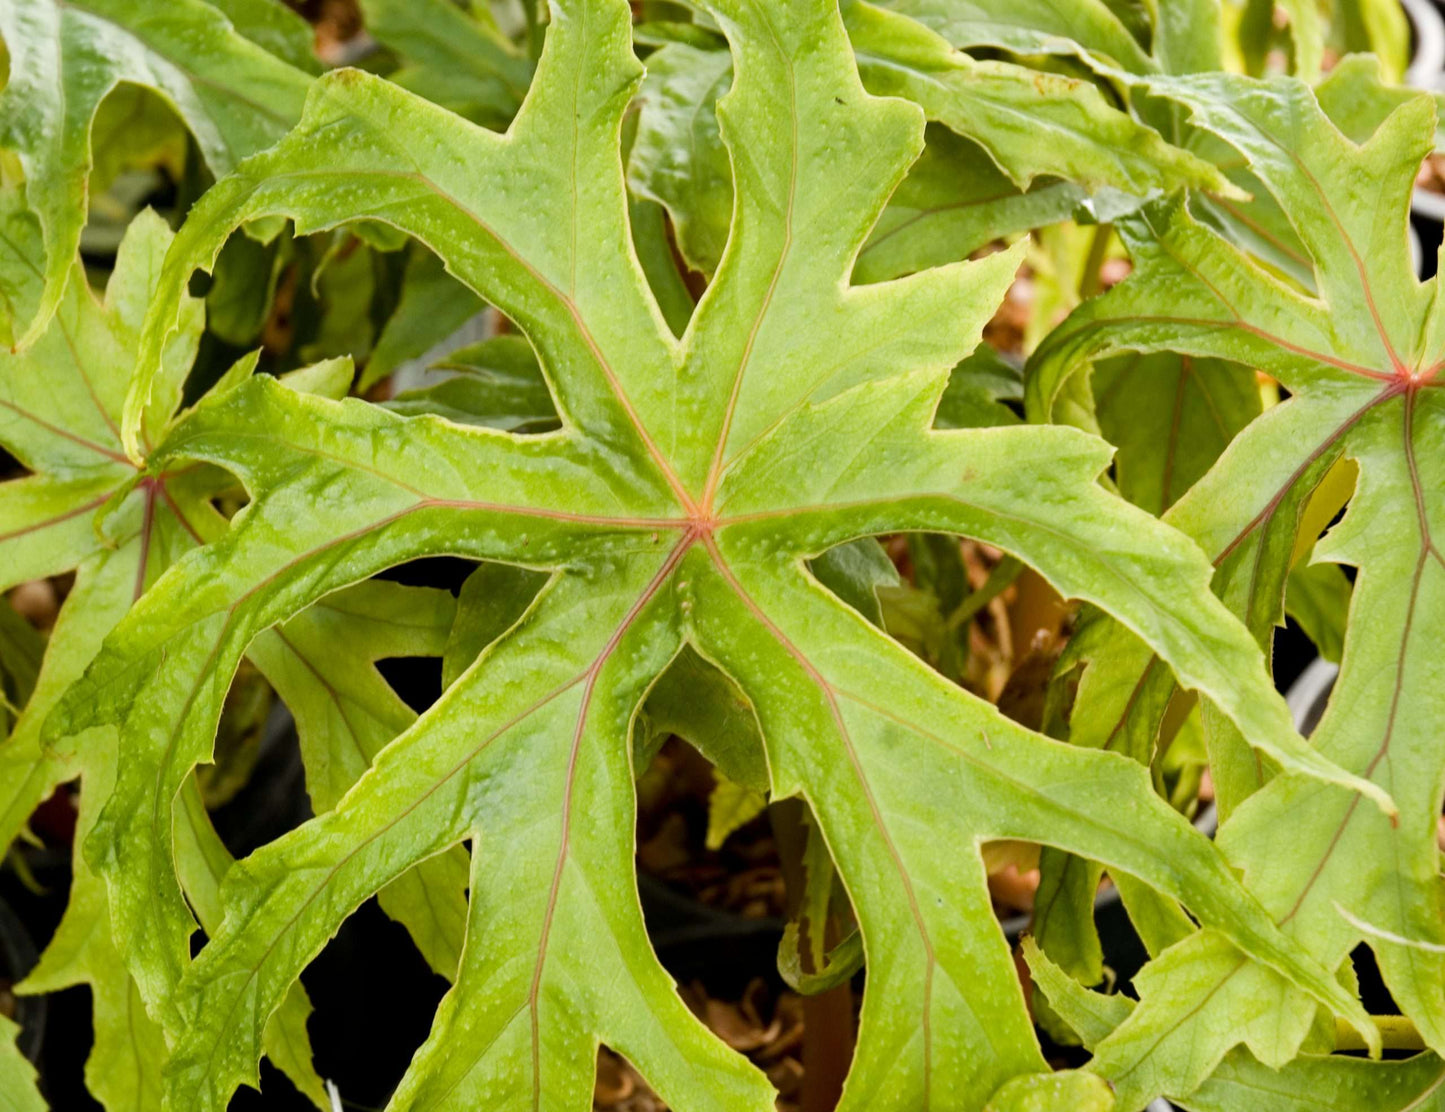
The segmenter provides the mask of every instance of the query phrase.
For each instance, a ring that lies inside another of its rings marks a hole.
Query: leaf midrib
[[[410,172],[373,169],[332,169],[270,173],[263,179],[253,179],[258,186],[279,180],[346,177],[366,177],[405,180],[419,184],[473,223],[536,282],[563,306],[597,367],[607,380],[613,395],[679,504],[690,517],[699,516],[694,502],[668,459],[659,447],[639,415],[610,362],[605,356],[573,299],[563,292],[478,214],[420,170]],[[415,237],[436,253],[436,248],[422,236]]]
[[[793,245],[799,161],[797,79],[792,57],[779,39],[771,18],[762,21],[767,28],[788,79],[789,113],[791,140],[789,151],[789,187],[783,227],[783,240],[769,283],[749,331],[732,384],[704,487],[701,516],[711,518],[713,502],[726,465],[726,451],[732,425],[740,399],[743,380],[749,367],[755,343],[770,309]]]

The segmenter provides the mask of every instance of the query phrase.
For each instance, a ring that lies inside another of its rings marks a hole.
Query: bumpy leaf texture
[[[1231,727],[1206,710],[1206,734],[1223,823],[1218,840],[1281,927],[1333,969],[1362,941],[1374,950],[1388,988],[1432,1050],[1445,1049],[1445,919],[1436,838],[1444,772],[1438,734],[1445,678],[1431,635],[1445,619],[1445,559],[1442,555],[1445,333],[1436,280],[1416,282],[1404,236],[1415,167],[1433,146],[1437,108],[1426,95],[1383,105],[1358,145],[1336,127],[1303,84],[1285,79],[1267,83],[1220,75],[1151,80],[1147,87],[1188,107],[1194,122],[1235,146],[1287,214],[1313,265],[1313,294],[1282,281],[1194,219],[1182,203],[1163,204],[1123,226],[1136,269],[1130,280],[1077,312],[1040,348],[1030,380],[1030,403],[1045,413],[1086,360],[1119,353],[1164,351],[1243,362],[1274,375],[1291,395],[1248,426],[1216,464],[1165,516],[1197,540],[1215,564],[1215,589],[1267,647],[1292,564],[1306,556],[1358,568],[1338,681],[1313,741],[1324,756],[1390,790],[1401,810],[1393,820],[1342,792],[1256,759]],[[1238,1042],[1272,1067],[1291,1059],[1309,1033],[1314,1006],[1205,930],[1166,950],[1141,986],[1142,1005],[1098,1045],[1094,1067],[1117,1084],[1124,1105],[1162,1091],[1186,1098]],[[1146,757],[1173,683],[1136,639],[1115,628],[1092,651],[1079,708],[1096,733],[1134,737]],[[1348,498],[1344,518],[1314,543]]]
[[[647,944],[634,878],[633,722],[645,694],[686,648],[731,676],[758,716],[772,797],[806,797],[858,913],[869,980],[845,1109],[980,1109],[1010,1080],[1046,1070],[987,891],[979,844],[1017,837],[1084,853],[1157,887],[1302,992],[1376,1037],[1361,1009],[1324,966],[1301,957],[1201,835],[1153,794],[1145,770],[1120,756],[1067,747],[1020,727],[940,677],[823,587],[807,561],[852,539],[901,530],[977,536],[1037,567],[1064,594],[1104,606],[1278,763],[1328,783],[1352,783],[1298,739],[1247,632],[1208,591],[1209,568],[1193,544],[1095,482],[1109,455],[1101,441],[1068,428],[931,429],[938,397],[1013,276],[1017,251],[857,288],[847,278],[871,226],[923,143],[923,114],[913,105],[865,93],[838,9],[826,0],[722,1],[713,9],[733,51],[734,83],[717,107],[736,189],[730,235],[715,276],[679,339],[664,320],[634,254],[619,141],[623,116],[641,77],[622,0],[555,3],[536,79],[512,127],[499,136],[369,75],[343,69],[317,82],[296,131],[216,185],[196,207],[170,253],[142,344],[145,366],[160,358],[192,270],[212,265],[228,235],[247,220],[288,215],[306,233],[361,217],[391,223],[432,247],[456,276],[518,323],[537,350],[562,426],[530,437],[305,395],[258,378],[205,403],[149,459],[152,468],[198,460],[235,473],[253,497],[222,538],[185,558],[142,598],[52,720],[57,735],[120,729],[117,786],[88,841],[138,990],[173,1042],[165,1089],[170,1108],[222,1109],[239,1083],[255,1083],[265,1024],[346,914],[415,866],[471,842],[470,906],[456,978],[391,1107],[581,1109],[588,1104],[599,1041],[628,1057],[672,1108],[771,1109],[771,1087],[688,1012]],[[192,916],[174,882],[176,796],[210,752],[219,709],[237,662],[255,636],[332,592],[404,560],[440,552],[527,567],[548,577],[526,609],[324,814],[228,869],[221,894],[226,919],[192,963]],[[137,455],[150,389],[137,381],[122,432]]]
[[[138,597],[180,553],[196,545],[203,531],[225,528],[208,499],[233,481],[222,471],[192,468],[150,472],[132,463],[120,448],[121,409],[135,369],[135,354],[146,309],[154,296],[171,233],[160,218],[147,211],[134,222],[123,244],[103,302],[92,295],[78,260],[55,315],[39,341],[21,355],[0,354],[0,442],[33,473],[0,485],[5,587],[74,569],[77,576],[59,616],[34,687],[0,752],[0,845],[8,846],[36,806],[59,782],[80,776],[83,787],[78,837],[88,832],[115,779],[115,752],[110,746],[48,748],[41,743],[41,725],[62,694],[81,674],[109,632]],[[110,1108],[152,1108],[158,1103],[165,1040],[150,1020],[112,942],[104,886],[77,855],[69,903],[60,929],[21,991],[46,992],[85,982],[93,992],[95,1044],[87,1069],[90,1088]],[[201,304],[185,299],[181,328],[169,342],[142,425],[146,444],[167,435],[200,336]],[[278,1018],[276,1048],[292,1045],[299,1057],[278,1059],[320,1101],[320,1083],[311,1072],[304,1025],[307,1006],[299,988]],[[23,273],[40,257],[34,238],[6,240],[7,263]],[[189,816],[180,856],[196,838],[216,840],[203,810]],[[230,860],[217,841],[207,864],[222,872]]]
[[[235,485],[230,475],[215,468],[134,464],[122,451],[120,426],[144,316],[157,291],[171,234],[160,217],[146,210],[130,226],[102,301],[92,294],[78,260],[54,318],[38,342],[21,354],[0,354],[0,441],[32,474],[0,484],[0,551],[5,555],[3,587],[72,570],[76,573],[28,698],[0,750],[0,845],[9,846],[32,811],[59,783],[79,777],[82,786],[77,845],[84,841],[115,781],[117,753],[110,745],[45,746],[40,725],[136,599],[184,552],[223,532],[227,525],[210,501]],[[375,582],[335,596],[254,642],[249,652],[295,713],[314,800],[328,806],[365,768],[373,754],[414,718],[371,666],[378,657],[441,653],[452,618],[450,596]],[[158,1107],[166,1045],[117,953],[104,886],[78,853],[69,903],[61,928],[20,991],[51,992],[84,982],[93,990],[95,1046],[86,1068],[90,1090],[109,1110]],[[440,971],[454,970],[460,945],[465,865],[445,856],[429,862],[382,894],[383,906],[409,927],[423,952]],[[193,782],[186,785],[176,819],[177,870],[203,924],[220,925],[217,892],[232,859],[217,839]],[[177,411],[203,323],[201,303],[186,297],[142,418],[143,444],[160,446],[190,419]],[[321,1108],[329,1105],[309,1061],[305,994],[296,985],[274,1020],[266,1042],[277,1063]],[[293,386],[344,395],[352,375],[348,361],[310,368],[289,379]],[[4,240],[7,266],[40,284],[38,234]],[[250,373],[255,358],[243,360],[215,389],[222,393]]]

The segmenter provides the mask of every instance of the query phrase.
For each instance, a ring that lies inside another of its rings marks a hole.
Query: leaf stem
[[[1101,268],[1106,259],[1112,236],[1112,224],[1100,224],[1095,228],[1080,280],[1079,291],[1079,301],[1086,301],[1102,292],[1102,283]]]
[[[965,598],[947,620],[947,628],[951,633],[967,624],[1015,581],[1022,572],[1024,565],[1016,557],[1006,556],[994,567],[983,585]]]

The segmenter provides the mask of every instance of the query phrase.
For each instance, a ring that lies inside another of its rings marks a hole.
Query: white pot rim
[[[1404,77],[1405,84],[1423,90],[1436,91],[1445,86],[1445,17],[1431,0],[1400,0],[1410,22],[1414,36],[1414,48],[1411,61]],[[1445,223],[1445,195],[1417,187],[1412,193],[1411,210],[1431,219]]]
[[[1414,31],[1414,48],[1411,60],[1404,76],[1404,83],[1413,87],[1434,90],[1440,88],[1445,69],[1445,18],[1431,0],[1400,0]]]
[[[1339,672],[1338,666],[1322,657],[1316,657],[1290,686],[1286,696],[1286,703],[1298,731],[1320,698],[1329,691]]]

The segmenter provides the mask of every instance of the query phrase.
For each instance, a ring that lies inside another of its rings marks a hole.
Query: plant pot
[[[33,967],[38,959],[33,939],[6,902],[0,899],[0,979],[13,983],[19,982]],[[33,1062],[38,1060],[43,1041],[48,1005],[44,996],[15,996],[14,1020],[21,1026],[17,1044],[22,1053]]]
[[[1404,76],[1404,82],[1412,87],[1433,90],[1438,89],[1445,75],[1445,35],[1445,21],[1436,5],[1429,0],[1400,0],[1412,28],[1412,50],[1411,61]]]
[[[1405,83],[1413,87],[1433,91],[1440,89],[1445,83],[1445,38],[1445,19],[1432,0],[1400,0],[1412,25],[1414,47],[1411,63],[1405,75]],[[1412,193],[1411,207],[1413,214],[1437,225],[1445,222],[1445,194],[1418,186]],[[1421,269],[1417,257],[1417,273]]]
[[[1296,729],[1305,737],[1309,737],[1322,717],[1339,671],[1338,666],[1322,658],[1316,658],[1305,669],[1291,686],[1286,694],[1286,703],[1292,715]]]

